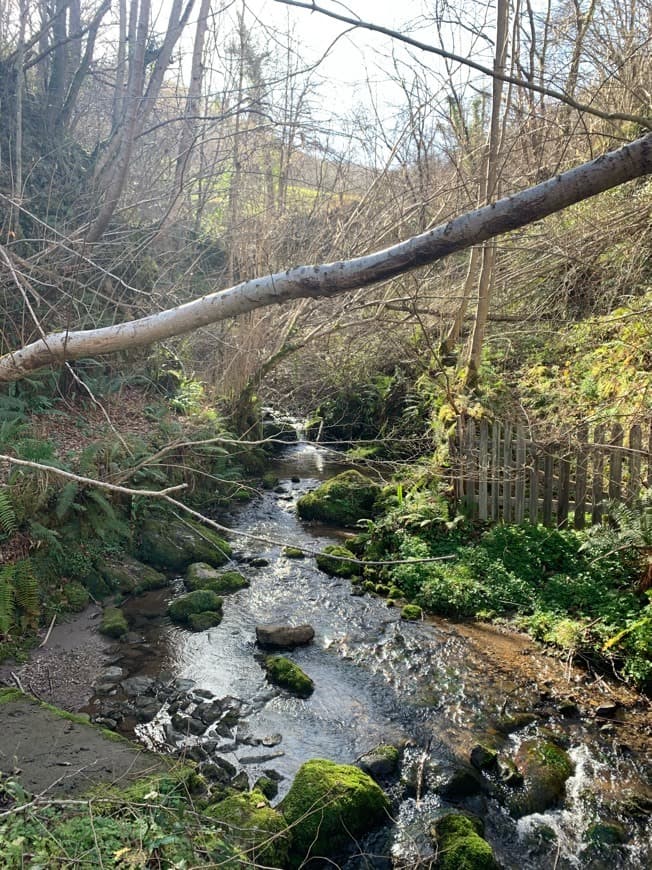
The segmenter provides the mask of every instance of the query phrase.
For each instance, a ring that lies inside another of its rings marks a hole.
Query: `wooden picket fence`
[[[634,425],[626,432],[620,424],[580,427],[566,443],[543,444],[534,440],[524,426],[505,422],[478,421],[461,416],[457,419],[455,435],[450,442],[450,481],[458,502],[479,519],[511,523],[526,520],[563,528],[571,524],[577,529],[600,521],[605,499],[633,504],[644,488],[652,488],[652,421],[646,426]]]

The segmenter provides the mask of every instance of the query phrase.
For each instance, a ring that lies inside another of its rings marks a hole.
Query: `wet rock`
[[[270,564],[269,560],[263,557],[255,557],[250,560],[250,564],[252,567],[259,568],[266,567]]]
[[[605,702],[598,706],[594,711],[594,717],[602,719],[611,719],[615,718],[618,710],[618,704],[611,702]]]
[[[103,611],[101,623],[99,629],[100,633],[115,639],[120,639],[126,636],[128,632],[128,623],[121,609],[114,607],[108,607]]]
[[[455,801],[480,793],[485,790],[485,785],[478,773],[472,767],[461,767],[448,774],[438,786],[436,790],[440,796],[448,800]]]
[[[515,763],[510,758],[498,757],[498,772],[502,783],[511,788],[516,788],[524,785],[524,779],[523,775],[518,769]]]
[[[573,765],[566,751],[549,741],[536,739],[523,741],[515,757],[516,767],[522,772],[524,779],[524,789],[510,798],[508,804],[511,812],[517,818],[537,812],[543,812],[558,803],[564,794],[566,780],[573,774]]]
[[[626,839],[626,832],[622,825],[614,822],[596,822],[589,826],[586,832],[585,838],[588,842],[600,845],[611,845],[623,843]]]
[[[194,715],[203,721],[207,726],[212,724],[221,718],[223,711],[221,704],[218,702],[200,704],[194,711]]]
[[[566,718],[577,718],[580,714],[579,708],[575,702],[567,699],[560,702],[558,706],[558,710],[561,715]]]
[[[381,744],[363,755],[357,760],[356,765],[369,775],[376,781],[384,781],[396,774],[398,770],[400,755],[399,749],[393,745],[387,744]]]
[[[257,755],[242,755],[238,757],[239,763],[243,765],[263,764],[285,755],[284,750],[277,750],[269,753]]]
[[[241,771],[235,775],[231,781],[230,786],[234,789],[239,791],[248,792],[249,790],[249,781],[247,773],[245,771]]]
[[[192,693],[193,697],[209,700],[214,698],[214,693],[209,690],[200,688],[195,688]]]
[[[206,728],[205,724],[202,721],[191,716],[185,716],[179,713],[175,713],[171,718],[171,722],[175,730],[180,734],[185,735],[190,734],[196,736],[203,734]]]
[[[281,743],[283,739],[281,733],[276,733],[271,735],[263,737],[260,742],[263,746],[268,747],[273,747]]]
[[[527,712],[521,712],[502,717],[496,722],[495,726],[497,731],[502,734],[507,735],[520,730],[537,721],[538,718],[536,714]]]
[[[153,678],[142,676],[135,676],[122,681],[121,685],[126,694],[130,696],[139,696],[149,694],[153,692],[155,681]]]
[[[481,744],[478,744],[472,748],[470,755],[470,761],[473,767],[479,770],[491,770],[496,768],[498,755],[496,750]]]
[[[146,521],[142,526],[138,556],[145,562],[161,570],[174,571],[182,571],[193,562],[205,562],[215,567],[225,564],[231,558],[231,550],[228,544],[213,530],[188,520],[171,520],[165,521],[160,519]]]
[[[293,626],[274,624],[269,625],[260,625],[256,626],[256,635],[257,643],[261,646],[269,648],[286,648],[286,649],[308,644],[313,640],[315,633],[314,628],[308,624]]]
[[[185,757],[190,759],[198,763],[207,760],[208,754],[205,749],[201,744],[195,744],[184,749]]]
[[[187,593],[176,598],[169,603],[167,613],[174,622],[188,626],[194,630],[203,630],[211,625],[203,625],[207,615],[208,622],[214,625],[221,621],[222,611],[222,598],[212,591],[207,589],[202,589]],[[205,617],[198,621],[197,617]]]
[[[153,568],[125,554],[121,554],[114,558],[103,561],[98,567],[101,577],[110,589],[119,591],[124,594],[137,594],[149,590],[162,588],[168,585],[169,581],[166,576]]]
[[[126,676],[126,673],[124,669],[118,666],[112,666],[104,669],[101,674],[101,680],[109,682],[118,682]]]
[[[118,724],[116,720],[110,717],[98,716],[93,719],[94,723],[103,727],[107,728],[111,730],[115,730]]]

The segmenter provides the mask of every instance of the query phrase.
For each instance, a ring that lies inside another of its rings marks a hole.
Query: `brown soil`
[[[614,728],[614,739],[644,756],[652,749],[652,699],[621,683],[613,681],[604,676],[588,671],[555,650],[548,650],[523,634],[490,624],[469,622],[456,624],[455,628],[476,655],[485,659],[491,672],[503,676],[506,683],[516,686],[513,698],[506,698],[506,707],[511,701],[518,707],[518,691],[535,687],[555,701],[566,698],[576,704],[583,716],[593,718],[599,706],[610,702],[618,705],[618,714],[608,724]],[[595,718],[597,727],[605,724],[606,720]],[[450,623],[442,622],[444,626],[450,627]]]
[[[5,664],[0,666],[0,683],[17,686],[16,677],[21,687],[27,692],[42,700],[70,711],[77,711],[84,707],[93,693],[92,686],[107,661],[111,643],[97,631],[102,609],[94,603],[82,613],[68,618],[55,625],[45,646],[34,651],[27,663],[18,666]]]

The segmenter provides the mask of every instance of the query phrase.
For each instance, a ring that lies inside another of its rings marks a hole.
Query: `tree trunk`
[[[499,177],[498,164],[500,153],[500,139],[503,81],[507,53],[508,29],[508,0],[497,0],[496,48],[494,66],[495,75],[492,85],[492,107],[486,167],[485,186],[485,202],[491,202],[499,193]],[[476,385],[480,366],[484,336],[489,310],[496,250],[495,239],[485,243],[482,252],[482,260],[478,285],[478,300],[466,381],[468,388]]]
[[[17,380],[40,366],[142,346],[268,305],[306,297],[326,297],[386,280],[512,230],[523,227],[557,211],[636,178],[652,173],[652,132],[632,143],[535,186],[468,213],[389,248],[351,260],[320,265],[308,265],[250,280],[225,290],[207,295],[178,307],[136,320],[95,330],[55,333],[0,358],[0,382]]]

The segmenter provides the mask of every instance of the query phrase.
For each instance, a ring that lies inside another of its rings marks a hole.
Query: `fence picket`
[[[619,423],[613,426],[607,440],[607,428],[601,424],[596,426],[591,440],[587,423],[578,427],[576,446],[562,453],[559,445],[548,445],[541,449],[527,437],[521,424],[480,421],[477,426],[474,420],[460,416],[456,422],[456,439],[451,440],[452,477],[451,484],[458,501],[465,504],[470,513],[483,520],[521,522],[527,517],[535,524],[540,518],[546,526],[567,527],[571,508],[574,512],[573,526],[577,529],[584,528],[589,510],[592,523],[600,523],[603,502],[607,494],[611,500],[625,500],[632,505],[638,497],[641,487],[652,484],[652,424],[648,443],[644,443],[644,434],[640,425],[632,425],[625,444],[625,431]]]

